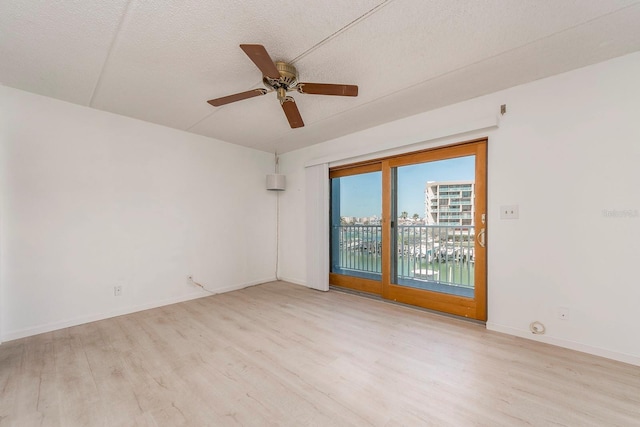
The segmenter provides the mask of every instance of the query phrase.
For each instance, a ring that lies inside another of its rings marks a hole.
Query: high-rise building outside
[[[472,226],[475,212],[475,185],[474,181],[428,181],[425,187],[425,225],[449,225]]]

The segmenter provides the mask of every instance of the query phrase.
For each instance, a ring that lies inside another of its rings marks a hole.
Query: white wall
[[[7,340],[124,313],[208,295],[186,281],[189,273],[213,291],[225,291],[271,280],[275,278],[276,194],[265,190],[265,175],[273,170],[274,155],[0,86],[0,339]],[[123,285],[123,296],[113,297],[114,285]]]
[[[416,150],[488,135],[488,328],[584,351],[640,365],[640,325],[637,314],[640,291],[637,264],[640,251],[640,105],[640,52],[391,123],[283,155],[280,161],[280,171],[287,175],[288,189],[281,197],[281,277],[305,285],[304,226],[304,164],[319,158],[345,158],[364,150],[374,157],[389,153],[389,145],[416,144],[399,148],[395,152]],[[504,102],[508,109],[498,128],[424,142],[443,130],[459,128],[497,113]],[[499,220],[499,205],[519,204],[520,220]],[[546,335],[534,336],[529,331],[529,323],[535,320],[545,323]],[[630,216],[606,217],[602,210],[629,211]],[[558,307],[569,307],[569,320],[558,320]]]

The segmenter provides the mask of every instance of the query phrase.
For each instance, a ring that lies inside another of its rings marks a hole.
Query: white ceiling
[[[640,50],[640,0],[274,0],[183,0],[3,0],[0,4],[0,84],[270,152],[282,153],[411,115]],[[262,86],[260,72],[238,46],[242,43],[263,44],[274,60],[294,61],[303,82],[359,84],[358,98],[294,94],[306,127],[291,130],[273,93],[216,108],[206,104],[206,100]]]

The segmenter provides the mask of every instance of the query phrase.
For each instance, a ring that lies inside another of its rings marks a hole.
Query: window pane
[[[381,245],[382,175],[380,171],[331,179],[331,272],[341,274],[377,280],[381,280]]]
[[[405,286],[469,297],[474,296],[474,257],[475,231],[473,225],[475,198],[475,155],[457,158],[398,167],[396,172],[397,216],[397,225],[394,235],[395,241],[393,246],[397,253],[395,259],[393,283]]]

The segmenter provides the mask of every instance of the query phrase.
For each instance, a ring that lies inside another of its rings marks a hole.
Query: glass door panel
[[[474,294],[474,265],[475,233],[474,221],[475,205],[475,155],[397,167],[393,172],[397,197],[394,201],[397,221],[392,235],[395,258],[392,267],[392,283],[404,286],[472,298]]]
[[[382,235],[381,217],[382,213],[382,175],[379,164],[331,172],[331,245],[330,283],[336,285],[367,292],[381,293]]]

